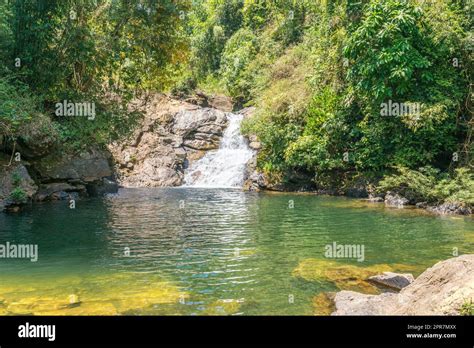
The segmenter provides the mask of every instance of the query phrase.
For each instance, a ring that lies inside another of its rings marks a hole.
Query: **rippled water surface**
[[[122,189],[119,194],[100,199],[78,201],[76,209],[70,210],[66,202],[39,204],[20,215],[0,215],[0,243],[39,244],[39,260],[35,263],[24,260],[0,259],[0,314],[136,314],[197,315],[204,314],[267,315],[310,315],[315,313],[313,298],[321,292],[338,290],[342,285],[325,278],[312,279],[295,273],[295,269],[309,259],[325,268],[324,247],[332,243],[365,245],[365,260],[331,260],[339,264],[366,267],[377,265],[404,267],[416,274],[438,261],[451,257],[455,249],[461,254],[474,252],[474,220],[466,217],[440,217],[414,210],[387,209],[381,205],[343,198],[324,197],[307,194],[251,193],[228,189],[171,188],[167,189]]]

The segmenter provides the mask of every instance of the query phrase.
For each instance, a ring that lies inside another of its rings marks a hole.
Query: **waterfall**
[[[244,174],[247,162],[253,157],[254,153],[248,146],[244,138],[240,132],[240,125],[244,115],[227,113],[228,125],[222,137],[219,149],[207,152],[205,156],[193,163],[185,172],[184,185],[194,187],[223,188],[235,188],[242,187],[244,179]]]

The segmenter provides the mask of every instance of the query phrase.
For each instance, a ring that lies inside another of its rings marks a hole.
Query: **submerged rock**
[[[103,315],[138,314],[154,305],[165,304],[176,304],[180,301],[189,297],[187,293],[180,291],[178,287],[155,276],[119,273],[106,275],[80,277],[68,277],[50,280],[45,278],[42,282],[36,279],[29,282],[21,278],[12,277],[7,279],[2,279],[0,286],[0,296],[3,301],[0,308],[5,310],[5,315]]]
[[[335,297],[336,310],[332,315],[458,315],[461,307],[465,302],[474,298],[474,255],[464,255],[439,262],[424,272],[410,284],[402,289],[399,293],[384,293],[380,295],[369,295],[348,291],[339,292]]]
[[[292,275],[310,281],[328,281],[334,283],[339,289],[350,290],[357,290],[366,293],[379,293],[378,289],[366,280],[371,276],[377,275],[382,272],[394,270],[393,266],[382,264],[374,265],[363,267],[348,264],[344,264],[340,262],[330,260],[310,259],[302,260],[299,264],[293,271]]]

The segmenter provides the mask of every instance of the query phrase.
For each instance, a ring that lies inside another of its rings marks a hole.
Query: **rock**
[[[210,107],[226,112],[230,112],[232,111],[234,106],[233,105],[232,98],[228,97],[229,96],[217,95],[211,95],[208,99],[208,103]]]
[[[38,173],[40,181],[44,183],[53,182],[75,180],[79,180],[90,183],[100,180],[105,177],[111,177],[113,174],[111,166],[109,165],[108,156],[102,151],[95,149],[91,149],[90,151],[81,153],[78,155],[73,155],[69,154],[58,156],[54,154],[34,163],[35,168]]]
[[[255,156],[247,163],[246,168],[244,175],[244,179],[243,190],[246,191],[259,191],[265,188],[266,184],[263,174],[258,171],[256,167],[257,163],[256,156]]]
[[[392,193],[390,191],[386,193],[385,198],[385,204],[386,206],[397,207],[401,208],[409,204],[409,200],[396,193]]]
[[[367,201],[374,203],[384,202],[384,197],[376,193],[370,192],[368,195]]]
[[[147,101],[135,101],[137,109],[145,114],[144,119],[130,139],[113,144],[109,148],[117,165],[118,179],[121,185],[127,187],[147,187],[178,186],[183,183],[184,169],[192,162],[203,157],[206,151],[218,148],[222,134],[227,124],[227,116],[225,112],[212,108],[196,106],[186,102],[169,98],[163,95],[155,94]],[[217,104],[225,102],[221,99]]]
[[[98,182],[91,184],[87,185],[87,193],[91,196],[101,196],[107,194],[113,193],[117,193],[118,191],[118,184],[114,181],[111,180],[107,178],[102,178],[102,180]]]
[[[10,156],[0,154],[0,211],[7,210],[11,212],[16,212],[20,210],[20,207],[31,201],[37,190],[37,186],[31,177],[26,167],[27,163],[25,162],[17,162],[13,161],[10,165]]]
[[[245,118],[243,119],[252,117],[255,113],[256,109],[255,107],[248,107],[241,109],[238,113],[243,115],[244,117]]]
[[[256,141],[249,143],[249,147],[254,150],[260,150],[261,148],[261,143]]]
[[[76,185],[76,186],[66,183],[53,183],[49,184],[45,184],[41,185],[37,193],[33,199],[37,201],[54,200],[64,200],[74,196],[74,197],[79,196],[79,193],[85,196],[86,192],[86,187],[82,185]],[[74,193],[77,195],[72,195],[69,193]]]
[[[233,109],[233,105],[232,98],[222,95],[208,95],[202,91],[196,89],[195,95],[187,96],[182,96],[185,102],[203,107],[209,107],[223,111],[227,112],[231,112]],[[179,95],[176,96],[179,97]]]
[[[384,293],[380,295],[368,295],[347,291],[342,291],[335,295],[336,310],[332,315],[458,315],[461,307],[467,300],[474,298],[474,254],[469,254],[449,259],[438,263],[424,272],[410,284],[402,289],[399,293]]]
[[[428,203],[426,202],[417,202],[415,206],[420,209],[426,209],[428,207]]]
[[[304,279],[308,281],[326,281],[331,282],[337,287],[342,290],[355,290],[362,291],[366,293],[379,293],[378,289],[367,281],[368,278],[385,271],[390,271],[397,267],[384,264],[373,265],[365,267],[362,267],[330,260],[309,258],[301,261],[292,273],[293,276]]]
[[[428,210],[438,214],[450,214],[469,215],[473,213],[473,209],[470,207],[464,204],[456,202],[447,202],[437,206],[431,207],[427,207]]]
[[[396,298],[396,294],[392,293],[383,293],[379,295],[367,295],[352,291],[341,291],[336,294],[334,301],[336,310],[331,315],[385,315],[391,311],[394,311],[397,303]]]
[[[383,286],[399,290],[407,286],[413,282],[414,278],[412,274],[401,274],[390,272],[385,272],[381,274],[369,277],[368,280],[374,284]]]

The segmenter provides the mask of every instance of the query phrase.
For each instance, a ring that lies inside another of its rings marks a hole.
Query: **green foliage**
[[[209,0],[195,5],[190,17],[191,23],[191,45],[192,49],[191,66],[193,73],[201,79],[205,79],[207,75],[215,74],[219,71],[221,63],[221,56],[227,41],[241,26],[243,20],[242,13],[243,2],[240,0],[229,0],[225,1],[213,0]]]
[[[474,206],[474,173],[469,168],[458,168],[451,176],[431,167],[424,167],[417,170],[413,170],[403,167],[397,167],[398,173],[386,176],[379,182],[378,189],[380,192],[393,191],[398,193],[410,200],[416,202],[424,201],[434,203],[442,203],[446,202],[461,203],[470,206]]]
[[[31,96],[31,93],[29,89],[26,85],[19,83],[13,83],[11,78],[4,78],[0,77],[0,134],[9,136],[13,138],[19,136],[22,132],[27,124],[38,114],[38,100]]]
[[[474,304],[472,300],[472,299],[469,300],[464,302],[462,306],[461,307],[460,312],[459,314],[463,316],[473,316],[474,314]]]
[[[220,75],[222,76],[223,82],[232,97],[237,100],[248,100],[249,96],[249,92],[252,86],[251,82],[252,82],[251,76],[248,76],[246,68],[254,58],[256,54],[256,38],[250,30],[246,29],[240,29],[228,40],[222,54]]]
[[[244,129],[247,134],[256,134],[262,141],[263,149],[259,161],[260,167],[279,171],[280,176],[297,170],[308,171],[320,178],[326,175],[340,175],[344,172],[383,173],[392,166],[415,168],[430,165],[446,169],[464,140],[472,139],[472,116],[469,118],[468,103],[469,68],[453,65],[453,57],[470,61],[464,44],[469,26],[466,15],[459,4],[444,2],[428,4],[421,1],[368,0],[364,1],[338,1],[302,6],[306,16],[301,28],[303,35],[291,49],[280,51],[280,57],[267,59],[260,73],[249,74],[256,83],[250,94],[258,110],[254,120],[245,122]],[[395,116],[381,116],[381,104],[389,101],[420,106],[420,112]],[[257,43],[269,28],[280,28],[277,11],[272,10],[272,22],[257,37]],[[473,143],[463,145],[462,159],[469,158]],[[259,43],[256,61],[265,56]],[[257,6],[258,11],[268,10]],[[342,160],[345,153],[349,160]],[[275,41],[279,35],[271,35]]]
[[[0,0],[0,61],[0,130],[11,137],[28,136],[32,127],[44,127],[44,133],[55,134],[61,142],[78,148],[92,144],[105,144],[130,132],[141,116],[128,111],[127,103],[144,91],[172,91],[175,95],[184,96],[199,88],[209,92],[230,94],[238,104],[256,106],[256,114],[244,122],[242,129],[247,135],[256,135],[262,143],[257,165],[277,181],[288,181],[294,173],[303,172],[319,180],[336,176],[368,174],[380,177],[393,167],[399,168],[399,176],[387,176],[380,186],[401,189],[412,198],[433,201],[461,201],[471,205],[472,175],[468,170],[472,156],[472,105],[469,88],[472,68],[472,13],[465,1],[379,0],[277,0],[201,0],[192,2],[169,0],[139,0],[121,1],[99,0]],[[54,104],[63,100],[95,102],[97,115],[93,123],[85,118],[54,117],[52,125],[44,114],[52,113]],[[382,116],[381,109],[388,101],[420,106],[420,113],[411,112],[400,116]],[[451,163],[454,152],[459,154],[459,162]],[[21,68],[14,66],[15,58],[21,58]],[[451,168],[452,175],[441,174]],[[456,165],[467,167],[455,170]]]
[[[16,172],[15,171],[12,175],[12,183],[14,187],[18,187],[20,185],[21,181],[21,176]]]
[[[26,203],[28,199],[26,194],[23,189],[19,188],[21,187],[15,187],[11,192],[9,196],[9,198],[13,203],[18,204],[22,204]]]
[[[161,91],[170,87],[176,80],[188,58],[188,43],[184,34],[184,19],[181,15],[190,8],[188,2],[143,0],[121,1],[97,0],[62,1],[56,0],[18,0],[8,1],[0,0],[0,57],[4,72],[0,70],[0,124],[2,133],[25,135],[22,126],[35,119],[39,105],[44,106],[44,112],[53,115],[55,103],[64,101],[95,103],[97,116],[93,121],[80,117],[56,117],[53,127],[58,133],[60,142],[75,147],[84,147],[93,144],[105,144],[131,131],[139,116],[127,110],[127,103],[143,91]]]

